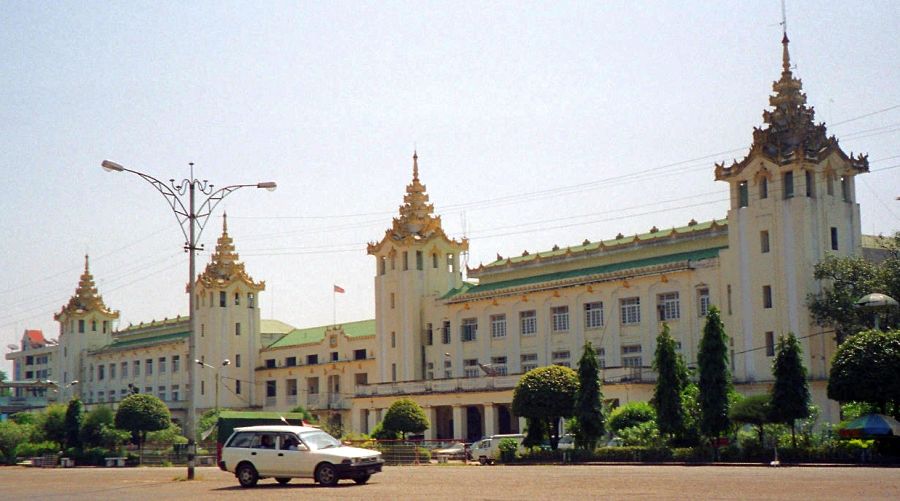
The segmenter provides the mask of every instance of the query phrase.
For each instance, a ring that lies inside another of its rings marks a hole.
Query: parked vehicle
[[[432,450],[432,454],[434,457],[445,456],[449,459],[463,460],[468,458],[468,451],[465,443],[461,442],[457,442],[448,447]]]
[[[514,439],[517,441],[519,449],[523,449],[522,444],[524,438],[524,434],[500,434],[487,437],[473,443],[470,450],[472,459],[478,460],[481,465],[490,464],[494,464],[499,455],[499,444],[501,440],[508,438]]]
[[[261,479],[273,477],[281,484],[286,484],[293,478],[312,478],[322,486],[334,486],[342,479],[352,479],[358,484],[365,484],[373,474],[381,471],[384,461],[379,452],[360,448],[344,446],[341,442],[319,429],[305,426],[278,426],[269,425],[236,428],[223,447],[219,468],[234,473],[242,487],[252,487]]]

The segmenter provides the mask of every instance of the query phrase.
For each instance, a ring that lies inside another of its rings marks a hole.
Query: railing
[[[46,407],[48,404],[48,399],[45,397],[26,397],[4,396],[0,396],[0,407],[30,408],[37,407]]]
[[[307,406],[311,408],[317,408],[319,404],[319,394],[315,393],[317,394],[308,394],[307,397],[306,402],[307,400]]]
[[[287,395],[286,398],[286,403],[289,405],[295,406],[298,402],[298,398],[296,394],[292,394],[294,395]]]
[[[327,399],[328,403],[328,408],[334,410],[344,409],[348,409],[351,407],[347,401],[343,399],[342,395],[338,394],[329,394]]]

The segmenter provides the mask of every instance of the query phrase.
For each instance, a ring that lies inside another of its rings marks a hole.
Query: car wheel
[[[252,487],[256,485],[259,479],[258,474],[252,464],[246,463],[239,465],[236,471],[236,475],[242,487]]]
[[[479,457],[478,462],[479,460],[479,464],[484,465],[488,464],[487,463],[487,459],[484,457]]]
[[[315,476],[316,481],[323,486],[330,487],[335,486],[339,480],[336,468],[331,463],[323,463],[317,468]]]
[[[284,485],[288,484],[291,480],[291,478],[289,477],[277,477],[276,480],[279,484]]]
[[[360,477],[357,477],[353,479],[356,484],[362,485],[368,482],[368,481],[371,477],[370,473],[365,475]]]

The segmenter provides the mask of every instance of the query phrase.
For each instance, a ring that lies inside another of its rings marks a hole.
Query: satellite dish
[[[7,347],[8,349],[13,350],[18,350],[18,345],[12,344],[8,344]]]

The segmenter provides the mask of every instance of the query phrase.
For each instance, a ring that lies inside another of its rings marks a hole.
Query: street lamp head
[[[231,361],[227,358],[222,361],[222,366],[227,366],[231,364]]]
[[[111,172],[120,172],[124,171],[124,167],[117,163],[108,160],[104,160],[101,165],[106,171]]]
[[[199,359],[195,359],[194,362],[199,365],[203,365],[205,363],[203,362]]]
[[[276,182],[261,182],[257,184],[257,188],[265,189],[269,191],[274,191],[278,187],[277,186]]]
[[[77,380],[73,380],[70,384],[70,386],[78,385],[79,383],[79,381]]]

